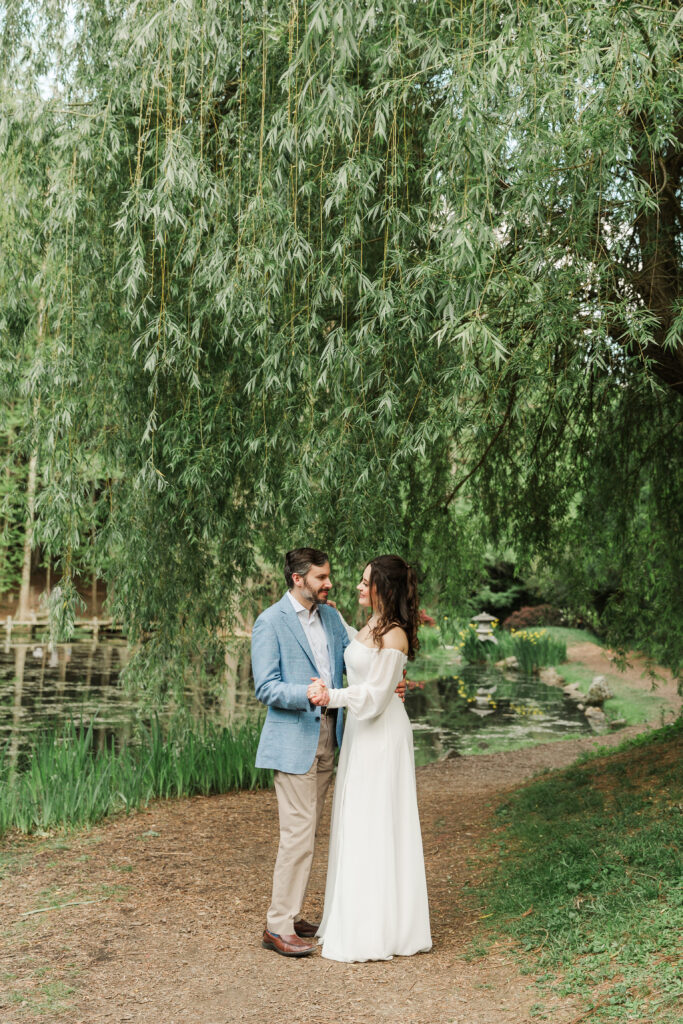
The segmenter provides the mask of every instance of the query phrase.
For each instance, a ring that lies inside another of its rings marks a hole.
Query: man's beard
[[[322,592],[320,591],[316,592],[310,587],[306,586],[304,592],[305,595],[311,600],[313,608],[315,608],[320,604],[327,604],[328,596],[329,591],[326,590]]]

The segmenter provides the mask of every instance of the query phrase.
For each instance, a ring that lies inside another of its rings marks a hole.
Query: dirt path
[[[646,727],[634,727],[603,737],[586,737],[513,752],[452,759],[417,770],[434,945],[431,953],[384,963],[348,965],[323,960],[318,953],[301,961],[285,960],[259,946],[277,843],[277,808],[272,792],[243,793],[156,804],[148,810],[104,824],[70,838],[37,837],[15,843],[4,860],[0,850],[0,1024],[25,1024],[36,1021],[75,1024],[223,1024],[235,1021],[305,1024],[367,1024],[398,1021],[410,1024],[533,1024],[542,1012],[556,1024],[570,1024],[581,1016],[582,1007],[541,994],[531,975],[522,975],[514,948],[496,943],[481,957],[473,952],[483,924],[474,894],[482,872],[480,843],[491,832],[493,811],[506,794],[542,770],[567,766],[585,749],[616,744]],[[325,821],[311,882],[306,914],[313,919],[322,911],[329,820]],[[590,643],[571,646],[569,656],[597,673],[615,673],[609,653]],[[648,692],[652,684],[638,659],[632,659],[624,682]],[[675,712],[681,703],[671,676],[664,673],[657,691]]]
[[[243,793],[157,804],[146,811],[106,823],[64,841],[39,837],[16,845],[1,885],[0,1023],[9,1024],[38,1020],[74,1024],[224,1024],[235,1021],[306,1024],[364,1024],[395,1021],[417,1024],[522,1024],[538,1020],[539,1003],[555,1024],[568,1024],[580,1014],[581,1007],[541,995],[529,975],[521,975],[512,948],[494,944],[485,956],[472,958],[472,940],[482,926],[473,892],[480,874],[478,845],[491,826],[491,814],[505,794],[541,770],[568,765],[583,751],[599,745],[613,745],[639,730],[635,727],[613,735],[549,744],[528,750],[450,760],[418,769],[418,782],[434,941],[432,953],[375,964],[347,965],[323,960],[318,953],[301,961],[286,960],[259,947],[278,836],[276,802],[272,792]],[[307,910],[311,919],[322,910],[327,822],[313,873]],[[39,914],[26,913],[49,906],[58,908]]]

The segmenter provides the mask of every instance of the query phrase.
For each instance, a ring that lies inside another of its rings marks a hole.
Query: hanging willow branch
[[[52,62],[62,95],[53,103],[6,102],[1,168],[9,191],[21,178],[38,181],[38,149],[44,180],[27,203],[8,204],[6,237],[25,241],[2,255],[4,332],[35,354],[27,319],[10,308],[13,295],[30,308],[36,278],[43,276],[55,332],[48,352],[10,388],[41,394],[42,479],[36,534],[83,563],[95,529],[94,560],[115,584],[117,608],[133,635],[161,622],[175,638],[195,625],[212,630],[230,595],[297,540],[330,548],[339,564],[354,566],[377,549],[401,549],[422,562],[434,591],[461,600],[481,569],[482,535],[563,572],[566,548],[573,550],[572,602],[587,607],[599,577],[613,629],[628,628],[675,659],[675,638],[664,634],[662,609],[679,608],[681,507],[678,462],[683,322],[681,302],[683,129],[679,6],[542,0],[370,4],[353,0],[126,3],[80,5],[68,50],[48,24],[39,60]],[[16,269],[37,236],[50,240],[47,268]],[[452,452],[470,469],[459,477]],[[18,70],[8,43],[5,66]]]

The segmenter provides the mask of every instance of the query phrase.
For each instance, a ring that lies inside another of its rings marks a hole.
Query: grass
[[[94,823],[110,814],[143,806],[153,798],[184,797],[269,786],[272,773],[253,767],[260,729],[260,722],[250,722],[232,730],[208,723],[193,726],[177,725],[164,732],[157,719],[141,735],[140,744],[116,750],[112,745],[95,751],[92,722],[87,728],[72,721],[61,734],[50,732],[39,736],[25,761],[24,770],[16,770],[9,757],[7,746],[0,754],[0,836],[12,829],[25,833],[42,832],[61,826],[78,827]]]
[[[606,647],[605,642],[590,631],[576,628],[549,626],[544,626],[543,629],[549,636],[565,643],[565,645],[573,644],[577,644],[589,642],[601,647]]]
[[[587,733],[546,733],[540,740],[538,734],[513,739],[503,736],[491,738],[484,732],[481,736],[475,735],[468,743],[464,752],[465,756],[489,755],[497,753],[526,749],[537,746],[541,741],[544,745],[550,743],[561,743],[574,742],[578,738],[586,737]]]
[[[500,930],[514,937],[529,955],[530,967],[561,995],[580,995],[588,1005],[587,1018],[593,1024],[617,1022],[678,1022],[677,1001],[683,994],[677,964],[680,958],[683,921],[680,842],[683,801],[683,769],[680,757],[683,721],[678,722],[626,744],[614,753],[595,755],[560,773],[527,786],[499,809],[500,827],[493,842],[495,867],[490,873],[484,896],[487,911]]]
[[[53,979],[48,977],[29,993],[20,987],[14,991],[9,990],[6,997],[7,1001],[4,1005],[14,1006],[19,1013],[33,1014],[51,1019],[61,1014],[68,1008],[69,998],[73,993],[74,989],[69,982],[59,979]],[[45,972],[37,970],[33,972],[33,978],[40,978]],[[70,971],[70,980],[74,979],[78,972]]]
[[[656,691],[639,689],[628,685],[619,674],[608,673],[606,678],[614,696],[606,701],[603,709],[609,720],[624,719],[629,725],[655,721],[659,715],[663,725],[667,713],[674,714],[666,700],[657,696]],[[561,674],[567,684],[577,684],[583,693],[587,693],[596,672],[578,663],[572,663],[561,666]]]

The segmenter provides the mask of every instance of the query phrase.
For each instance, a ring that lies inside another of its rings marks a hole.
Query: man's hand
[[[403,671],[403,676],[401,680],[398,684],[396,688],[395,693],[399,696],[401,700],[405,703],[406,680],[407,670],[405,667]]]
[[[307,695],[310,702],[316,706],[328,706],[330,698],[329,691],[322,679],[315,677],[311,677],[311,683],[307,690]]]

